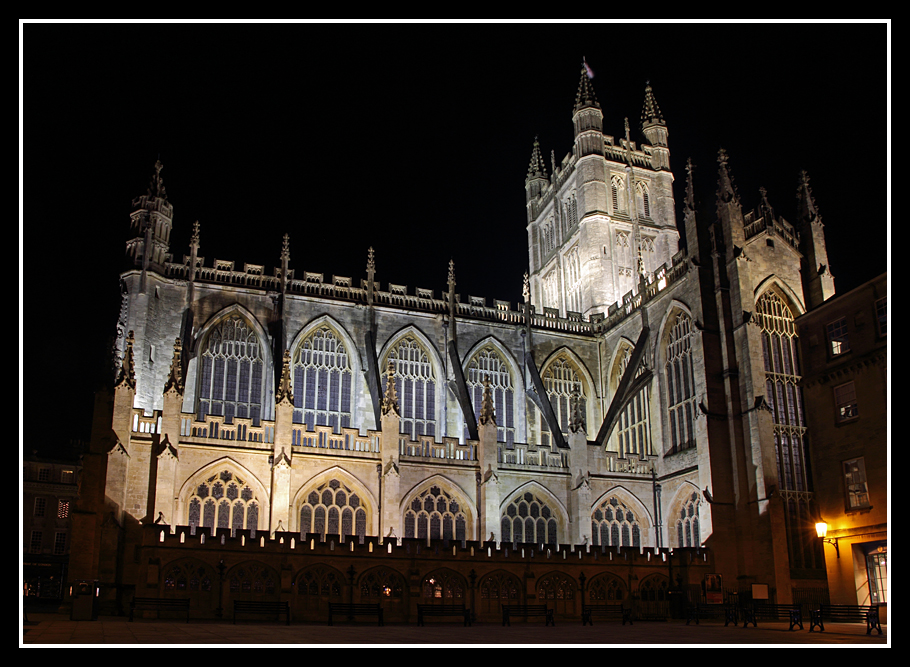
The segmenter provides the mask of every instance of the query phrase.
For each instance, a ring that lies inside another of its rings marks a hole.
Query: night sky
[[[794,222],[799,170],[806,169],[826,231],[830,265],[840,294],[887,270],[890,226],[889,49],[887,24],[599,24],[449,25],[26,24],[20,27],[20,419],[40,419],[40,427],[26,426],[20,439],[26,452],[89,436],[92,396],[116,320],[131,200],[145,191],[157,159],[175,212],[171,251],[176,262],[186,254],[193,221],[201,224],[201,253],[210,267],[214,258],[265,265],[269,275],[278,262],[284,233],[290,234],[291,268],[361,280],[369,246],[375,247],[378,281],[445,291],[448,262],[454,259],[458,292],[518,303],[528,263],[524,183],[535,135],[539,138],[549,170],[551,149],[558,163],[573,147],[571,116],[583,57],[592,68],[606,133],[621,137],[628,116],[634,141],[641,142],[640,117],[646,81],[650,82],[667,124],[679,219],[687,158],[692,157],[702,222],[712,222],[719,147],[726,149],[745,211],[757,206],[762,185],[777,213]]]

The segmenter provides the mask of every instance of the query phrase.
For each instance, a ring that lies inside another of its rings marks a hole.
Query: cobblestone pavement
[[[523,623],[505,627],[498,624],[485,623],[467,627],[447,622],[429,623],[424,627],[391,624],[381,627],[366,622],[344,623],[333,626],[297,623],[288,626],[273,622],[192,621],[139,619],[133,622],[124,617],[102,617],[95,621],[73,621],[61,613],[31,613],[24,623],[19,646],[45,646],[61,644],[93,645],[252,645],[313,644],[342,645],[517,645],[624,645],[629,644],[672,645],[855,645],[890,647],[887,625],[883,635],[866,635],[863,624],[826,624],[825,632],[802,630],[788,631],[788,623],[763,622],[759,628],[725,627],[720,622],[686,626],[683,621],[641,622],[624,626],[619,622],[603,622],[592,626],[563,622],[554,627],[545,627],[543,623]]]

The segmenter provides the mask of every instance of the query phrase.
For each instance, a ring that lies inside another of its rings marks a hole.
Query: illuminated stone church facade
[[[582,73],[572,116],[576,141],[563,160],[546,163],[536,140],[525,182],[529,265],[522,304],[457,294],[455,265],[444,291],[379,282],[381,259],[364,247],[365,273],[355,278],[296,272],[292,240],[287,238],[275,268],[203,257],[204,233],[196,224],[188,252],[174,256],[169,242],[175,211],[165,192],[159,163],[147,192],[133,201],[117,335],[112,429],[93,441],[93,452],[102,457],[106,514],[118,527],[116,542],[101,546],[125,555],[142,526],[257,532],[267,535],[338,536],[341,542],[391,538],[520,545],[568,545],[585,550],[628,547],[637,551],[706,548],[726,581],[769,583],[785,601],[803,573],[822,566],[800,532],[812,509],[794,319],[834,293],[820,220],[803,176],[795,227],[773,211],[764,194],[754,211],[744,212],[723,152],[719,153],[716,220],[696,219],[693,169],[688,169],[685,202],[674,201],[667,125],[648,86],[640,124],[643,142],[634,141],[628,123],[619,137],[604,134],[602,111],[589,79]],[[101,578],[138,579],[147,566],[123,555]]]

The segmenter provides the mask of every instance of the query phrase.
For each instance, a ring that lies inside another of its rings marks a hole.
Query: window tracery
[[[671,329],[667,348],[666,377],[668,392],[669,418],[671,453],[696,447],[694,424],[696,413],[696,402],[693,373],[691,320],[687,314],[679,312]]]
[[[595,546],[630,546],[637,547],[641,546],[641,532],[640,523],[630,508],[613,496],[606,500],[596,507],[592,513],[592,541]]]
[[[464,509],[450,493],[434,485],[417,496],[412,500],[404,515],[405,537],[424,539],[447,539],[461,541],[467,539],[467,518]]]
[[[501,519],[502,542],[558,545],[558,525],[554,512],[543,499],[527,490],[515,496],[504,509]]]
[[[682,504],[677,521],[677,534],[678,546],[683,547],[698,547],[701,543],[700,537],[698,511],[701,500],[696,492],[693,492],[689,498]]]
[[[542,375],[542,379],[549,400],[559,424],[564,437],[568,437],[569,420],[571,415],[571,402],[573,393],[577,392],[582,406],[582,413],[586,415],[587,398],[585,388],[577,368],[567,357],[561,356],[551,363]],[[541,412],[540,421],[541,445],[548,447],[552,445],[549,427],[543,414]]]
[[[361,542],[365,538],[368,522],[367,510],[358,494],[340,480],[333,478],[308,492],[299,509],[300,531],[302,537],[309,533],[324,535],[339,535],[342,540],[355,535]]]
[[[254,426],[258,426],[261,415],[263,372],[263,362],[261,352],[261,344],[256,333],[246,321],[236,315],[224,319],[208,334],[199,357],[201,365],[197,406],[197,419],[201,421],[208,415],[223,415],[226,423],[232,423],[234,418],[250,418]]]
[[[294,392],[294,423],[306,423],[308,430],[313,430],[315,425],[330,425],[336,433],[351,425],[351,404],[353,375],[348,354],[339,336],[325,325],[309,335],[298,347],[294,354],[292,362],[292,372]]]
[[[405,336],[399,340],[389,353],[389,363],[394,364],[394,374],[401,416],[401,432],[409,434],[413,439],[421,435],[436,436],[436,381],[434,371],[428,353],[413,336]],[[384,393],[388,376],[387,370],[382,377],[382,388]],[[387,362],[384,367],[389,367]]]
[[[616,447],[620,457],[626,457],[633,454],[642,457],[652,455],[650,432],[650,392],[648,387],[643,387],[629,402],[621,414],[616,427]],[[624,351],[615,376],[615,389],[625,372],[632,354],[632,348],[626,347]],[[648,369],[643,359],[635,374],[635,378],[639,377]]]
[[[497,441],[506,443],[508,448],[512,447],[515,437],[514,391],[510,367],[493,345],[487,345],[477,352],[468,363],[465,379],[473,406],[475,417],[480,415],[484,389],[484,378],[489,379],[494,405],[497,427]],[[467,439],[467,430],[465,426],[465,439]]]
[[[224,470],[207,478],[195,485],[192,494],[188,500],[188,525],[192,527],[198,526],[223,529],[258,529],[259,502],[253,489],[242,479],[229,470]]]

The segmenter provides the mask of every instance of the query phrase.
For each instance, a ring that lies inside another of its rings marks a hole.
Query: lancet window
[[[801,378],[798,357],[798,338],[793,316],[789,308],[775,293],[768,291],[760,297],[757,304],[757,322],[761,328],[766,384],[766,400],[772,409],[778,468],[778,478],[782,489],[798,491],[808,490],[804,440],[806,431],[801,390],[798,386]]]
[[[188,525],[224,529],[258,529],[260,503],[253,490],[245,481],[228,470],[224,470],[198,483],[188,501]]]
[[[648,184],[641,182],[637,184],[637,194],[639,210],[640,215],[646,218],[650,218],[651,216],[649,192]]]
[[[425,539],[438,539],[463,540],[467,538],[467,518],[463,508],[451,494],[437,486],[433,486],[412,500],[404,516],[405,537]]]
[[[436,436],[436,381],[434,371],[427,352],[415,338],[406,336],[399,340],[390,352],[388,359],[394,366],[396,388],[401,416],[401,432],[409,434],[414,438],[421,435]],[[383,392],[386,386],[388,371],[382,375]]]
[[[310,431],[316,425],[330,425],[337,434],[344,427],[351,427],[352,371],[348,354],[342,341],[333,330],[327,327],[321,327],[306,338],[298,347],[292,359],[292,373],[294,392],[294,423],[305,423]]]
[[[681,507],[679,513],[677,520],[677,534],[678,546],[683,547],[696,547],[700,546],[700,540],[698,512],[700,501],[697,493],[694,491]]]
[[[670,443],[670,453],[696,447],[695,430],[696,402],[693,372],[692,349],[692,325],[690,317],[684,313],[679,313],[671,329],[667,348],[666,377],[668,392]]]
[[[641,545],[641,528],[638,520],[630,508],[615,497],[611,497],[596,507],[592,513],[592,541],[594,545],[605,546],[630,546],[637,547]]]
[[[200,356],[200,366],[199,397],[197,405],[197,418],[201,421],[208,415],[223,415],[226,423],[232,423],[235,417],[251,419],[254,426],[258,426],[261,415],[263,372],[263,361],[261,351],[261,344],[255,331],[238,315],[225,319],[212,330],[204,342]]]
[[[623,178],[614,175],[611,179],[611,191],[613,210],[614,214],[620,213],[624,214],[628,214],[628,208],[626,198],[625,184]]]
[[[493,346],[489,345],[483,348],[474,355],[468,364],[465,380],[471,397],[475,418],[479,418],[484,390],[484,378],[489,379],[494,405],[497,427],[497,441],[506,443],[510,449],[515,439],[514,390],[509,366]],[[467,438],[467,430],[465,426],[465,438]]]
[[[331,479],[309,492],[300,508],[300,530],[302,537],[309,533],[339,535],[343,540],[352,535],[362,539],[366,536],[367,524],[367,512],[360,497],[353,490],[338,479]]]
[[[543,544],[558,545],[558,525],[554,512],[543,499],[531,492],[524,492],[515,496],[505,509],[501,518],[501,534],[503,542]]]

